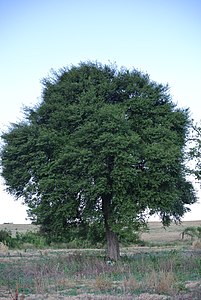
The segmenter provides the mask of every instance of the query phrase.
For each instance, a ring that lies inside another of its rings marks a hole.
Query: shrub
[[[9,240],[11,237],[11,231],[10,231],[6,229],[2,229],[4,230],[0,230],[0,242],[4,242],[2,243],[9,241]]]
[[[123,288],[124,293],[132,293],[137,291],[140,287],[140,283],[136,280],[134,276],[130,275],[129,278],[127,278],[122,282]]]
[[[111,289],[112,285],[112,283],[111,279],[106,276],[102,275],[98,275],[96,278],[95,283],[96,290],[97,289],[101,291],[106,291],[110,289]]]
[[[12,237],[12,234],[10,230],[4,229],[2,230],[0,230],[0,242],[6,245],[10,248],[15,248],[17,246],[16,243],[15,238]]]
[[[0,242],[0,253],[2,253],[7,254],[8,252],[8,246],[7,246],[2,242]]]
[[[201,239],[201,226],[196,227],[193,226],[185,228],[183,232],[181,233],[182,237],[183,240],[185,237],[186,236],[190,237],[192,240],[195,239]]]
[[[157,293],[162,294],[171,294],[175,292],[176,290],[176,286],[177,280],[173,272],[167,272],[161,271],[157,272],[154,270],[150,273],[152,274],[148,274],[146,280],[145,278],[145,283],[148,289],[148,290],[152,290]]]
[[[17,232],[16,235],[17,244],[23,246],[25,244],[30,244],[36,247],[37,248],[42,248],[46,246],[47,245],[45,237],[44,237],[40,234],[37,232],[28,231],[25,233],[21,233]]]
[[[195,240],[197,241],[193,241],[192,245],[193,249],[201,249],[201,240]]]

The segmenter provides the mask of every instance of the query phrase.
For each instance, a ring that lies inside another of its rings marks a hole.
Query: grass
[[[144,299],[149,299],[147,295],[152,294],[155,300],[160,295],[166,295],[164,299],[175,299],[179,300],[188,299],[201,299],[201,247],[188,239],[181,240],[181,234],[188,226],[201,226],[201,221],[197,222],[185,222],[180,226],[173,225],[165,230],[158,221],[150,223],[150,229],[149,233],[143,233],[142,238],[145,242],[145,246],[141,247],[133,246],[125,248],[121,248],[121,260],[116,263],[110,264],[105,260],[103,249],[73,249],[34,249],[29,245],[24,249],[18,250],[0,251],[0,299],[45,299],[48,295],[52,295],[52,299],[136,299],[140,295],[144,295]],[[21,233],[19,226],[12,224],[5,224],[7,230],[12,230],[13,236],[17,235],[15,230]],[[24,224],[21,228],[23,233],[36,230],[38,229]],[[0,230],[5,229],[1,225]],[[193,288],[189,287],[194,284]]]
[[[15,237],[17,232],[20,233],[25,234],[23,233],[30,232],[37,232],[39,228],[39,226],[31,224],[19,224],[7,223],[3,223],[5,224],[0,224],[0,231],[7,229],[5,230],[11,231],[12,235],[13,236]]]
[[[153,293],[171,295],[177,294],[185,290],[185,282],[189,280],[201,280],[201,268],[200,257],[194,255],[189,259],[185,252],[177,251],[164,251],[158,252],[127,255],[122,256],[121,260],[113,265],[109,265],[102,254],[97,255],[97,252],[89,251],[85,253],[80,250],[70,254],[64,250],[59,252],[37,256],[32,255],[31,257],[26,254],[18,257],[12,256],[1,259],[0,270],[0,285],[10,293],[14,293],[17,284],[20,293],[25,295],[32,294],[48,294],[67,295],[69,296],[82,294],[97,295],[106,294],[113,295],[136,295],[142,293]]]
[[[150,233],[149,234],[149,238],[154,239],[156,240],[154,241],[160,240],[161,236],[166,242],[169,240],[177,240],[178,238],[178,233],[181,234],[181,233],[186,227],[197,226],[201,226],[201,220],[197,220],[199,221],[185,221],[180,224],[182,225],[171,224],[165,231],[164,229],[160,222],[155,221],[149,222]],[[16,231],[21,232],[19,233],[24,233],[28,231],[37,231],[39,227],[35,225],[31,224],[23,224],[3,223],[5,224],[0,224],[0,230],[7,229],[12,231],[13,235],[15,235]],[[143,236],[145,237],[147,236],[146,232]]]
[[[168,244],[166,245],[173,244],[179,244],[177,243],[181,241],[182,236],[182,232],[187,228],[192,227],[196,227],[201,226],[201,221],[185,221],[180,224],[181,225],[171,224],[168,228],[164,228],[160,222],[150,222],[149,225],[149,231],[144,233],[142,233],[141,237],[143,241],[149,242],[153,244],[159,245],[164,244],[162,245]],[[185,240],[190,240],[189,236],[185,236]]]

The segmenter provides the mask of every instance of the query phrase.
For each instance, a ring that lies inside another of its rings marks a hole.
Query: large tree
[[[200,123],[197,123],[192,126],[192,129],[189,140],[189,146],[187,147],[191,150],[189,150],[190,158],[193,159],[193,163],[191,165],[191,172],[200,183],[201,181],[201,120]]]
[[[30,215],[42,228],[46,232],[54,236],[66,234],[69,228],[75,225],[86,228],[88,224],[97,224],[104,225],[107,243],[107,256],[115,260],[119,258],[119,246],[118,239],[126,233],[131,233],[136,230],[147,221],[147,216],[157,213],[161,218],[164,225],[168,225],[172,220],[179,221],[187,210],[186,205],[196,201],[192,184],[186,180],[186,170],[184,162],[186,138],[190,124],[188,110],[178,108],[173,104],[167,87],[150,80],[149,76],[136,70],[118,69],[116,67],[89,62],[63,69],[43,81],[44,86],[41,103],[33,108],[26,108],[24,121],[12,125],[2,136],[4,143],[2,149],[2,174],[4,178],[9,192],[17,198],[22,197],[28,205]]]

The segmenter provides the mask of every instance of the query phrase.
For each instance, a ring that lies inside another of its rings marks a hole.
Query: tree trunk
[[[111,230],[109,223],[109,219],[111,206],[111,195],[109,194],[102,196],[102,209],[104,218],[105,226],[106,237],[107,247],[106,255],[108,259],[116,261],[120,258],[119,242],[118,239],[117,234]]]
[[[116,233],[115,233],[109,229],[106,229],[106,234],[107,248],[107,252],[106,254],[108,259],[116,261],[119,260],[120,256],[119,244],[118,239]]]

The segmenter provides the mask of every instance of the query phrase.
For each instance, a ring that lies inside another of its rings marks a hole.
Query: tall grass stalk
[[[97,294],[108,293],[112,295],[135,295],[136,293],[145,292],[172,295],[179,292],[185,281],[193,278],[195,280],[201,279],[201,269],[200,258],[193,255],[188,257],[180,252],[172,251],[168,252],[148,253],[127,256],[123,256],[120,261],[113,264],[108,264],[103,255],[99,255],[93,251],[85,253],[78,251],[70,254],[64,251],[56,252],[51,252],[42,255],[34,256],[28,256],[26,252],[23,257],[7,257],[0,266],[0,286],[7,287],[7,290],[12,290],[14,295],[16,281],[19,285],[19,293],[28,294],[38,294],[43,295],[55,293],[59,295],[63,293],[67,295],[83,293],[93,293]]]

